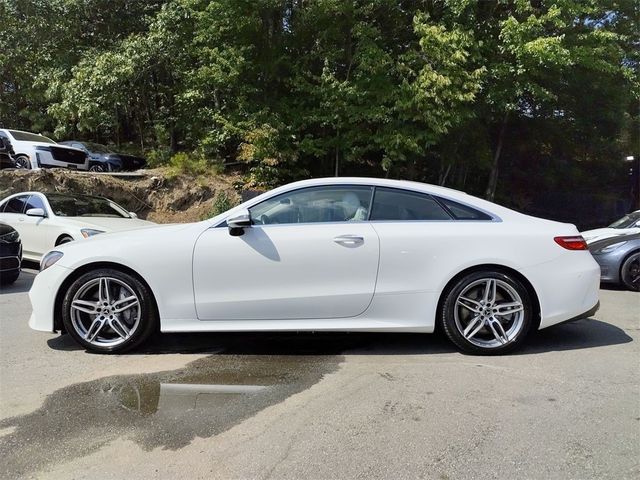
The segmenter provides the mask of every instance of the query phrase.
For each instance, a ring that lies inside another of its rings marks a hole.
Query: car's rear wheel
[[[106,170],[103,165],[99,164],[94,164],[90,166],[89,170],[95,172],[105,172]]]
[[[515,277],[501,272],[488,270],[473,272],[457,280],[445,294],[441,315],[441,321],[444,331],[453,343],[462,351],[468,353],[486,355],[503,354],[518,348],[525,340],[534,322],[534,311],[529,293],[523,284]]]
[[[635,252],[626,259],[621,268],[621,280],[625,287],[633,291],[640,291],[640,252]]]
[[[155,305],[151,294],[147,286],[134,276],[114,269],[98,269],[82,275],[71,284],[64,297],[62,305],[62,317],[66,331],[80,344],[88,350],[101,353],[119,353],[136,347],[146,340],[156,328],[157,320]]]
[[[31,169],[32,167],[30,160],[27,156],[23,155],[18,155],[15,159],[16,168],[21,169]]]

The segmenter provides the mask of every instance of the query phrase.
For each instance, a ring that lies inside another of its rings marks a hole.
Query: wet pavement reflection
[[[30,414],[0,421],[0,455],[3,474],[12,479],[40,469],[51,463],[87,455],[109,442],[121,437],[132,439],[147,451],[159,447],[175,450],[186,446],[195,438],[213,436],[254,415],[261,410],[311,386],[338,367],[342,357],[334,355],[317,356],[309,355],[286,356],[262,355],[245,356],[231,355],[217,355],[195,361],[186,368],[174,371],[152,374],[110,377],[66,387],[49,395],[41,408]]]

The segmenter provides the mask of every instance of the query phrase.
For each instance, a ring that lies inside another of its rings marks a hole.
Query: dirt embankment
[[[135,176],[118,176],[53,169],[33,171],[7,170],[0,171],[0,199],[14,193],[25,191],[32,191],[86,194],[107,197],[143,218],[160,223],[178,223],[196,221],[205,218],[212,208],[213,201],[218,193],[224,192],[234,204],[239,203],[239,196],[233,185],[240,177],[214,174],[194,176],[186,175],[172,175],[163,169],[146,170]]]

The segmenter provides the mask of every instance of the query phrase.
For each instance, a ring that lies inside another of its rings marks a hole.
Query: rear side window
[[[491,216],[483,212],[470,207],[448,199],[440,198],[439,199],[440,202],[445,205],[454,216],[458,220],[492,220]]]
[[[423,220],[451,220],[451,216],[429,195],[413,192],[395,189],[378,187],[375,191],[373,207],[370,218],[371,221],[392,220],[412,220],[416,221]]]
[[[4,213],[23,213],[28,196],[19,196],[9,200],[6,204],[4,209]]]

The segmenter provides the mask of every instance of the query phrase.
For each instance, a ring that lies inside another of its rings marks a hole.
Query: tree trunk
[[[497,142],[496,150],[494,156],[491,173],[490,174],[489,180],[485,194],[485,198],[490,201],[493,201],[497,185],[499,169],[499,160],[501,155],[508,118],[508,113],[506,113],[502,122]]]

